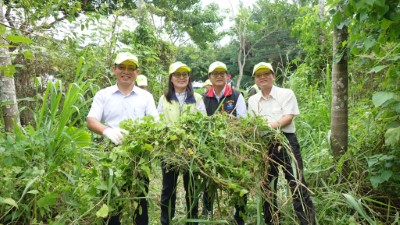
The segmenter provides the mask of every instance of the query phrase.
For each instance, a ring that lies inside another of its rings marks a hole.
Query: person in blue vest
[[[271,145],[268,151],[270,160],[269,165],[270,170],[266,181],[264,187],[268,191],[266,194],[267,198],[264,202],[263,206],[264,218],[266,225],[279,224],[279,210],[276,197],[279,169],[282,168],[292,193],[293,199],[293,206],[301,225],[315,225],[315,209],[303,175],[303,162],[299,144],[295,132],[294,118],[300,114],[296,97],[292,90],[285,88],[281,88],[274,85],[275,74],[271,63],[261,62],[254,66],[253,75],[256,85],[262,90],[248,99],[248,112],[250,116],[259,116],[266,120],[272,129],[279,129],[286,137],[289,142],[290,148],[282,148],[280,144]],[[294,160],[288,156],[293,154]]]
[[[101,90],[95,95],[89,112],[87,116],[87,125],[89,129],[98,134],[103,135],[110,140],[116,145],[122,144],[124,135],[129,135],[127,131],[119,127],[120,122],[124,120],[131,119],[136,120],[148,115],[153,116],[157,121],[159,117],[152,94],[142,89],[135,86],[135,81],[140,71],[138,58],[134,55],[128,52],[122,52],[117,55],[112,68],[117,80],[116,84]],[[146,225],[149,223],[148,212],[148,203],[146,197],[148,191],[149,179],[144,174],[141,178],[145,186],[145,192],[141,193],[139,203],[133,215],[134,219],[133,223],[136,225]],[[117,225],[121,224],[119,219],[121,212],[119,215],[111,216],[108,220],[108,225]]]
[[[246,104],[243,95],[226,83],[227,77],[227,68],[225,64],[219,61],[215,61],[209,66],[208,77],[213,85],[205,94],[204,101],[208,116],[223,112],[230,114],[236,117],[244,117],[247,113]],[[215,193],[212,187],[213,185],[212,181],[208,180],[205,184],[203,198],[203,208],[202,215],[212,215],[213,202]],[[242,203],[235,206],[235,213],[234,217],[237,224],[240,225],[244,224],[244,220],[242,216],[245,212],[245,207],[247,199],[245,196]]]
[[[160,97],[158,108],[158,112],[163,115],[164,121],[171,124],[177,121],[182,114],[201,112],[205,115],[206,113],[203,97],[199,94],[194,92],[193,89],[190,74],[191,69],[185,64],[181,62],[175,62],[169,66],[168,91]],[[169,225],[171,220],[175,214],[176,195],[177,183],[179,173],[180,172],[168,167],[165,163],[162,162],[162,182],[161,205],[161,225]],[[186,171],[183,175],[186,202],[187,218],[194,219],[198,217],[198,199],[195,195],[195,176]],[[198,222],[186,223],[189,224],[194,225]]]

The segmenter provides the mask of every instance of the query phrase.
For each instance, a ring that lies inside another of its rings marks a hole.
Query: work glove
[[[115,144],[118,145],[122,144],[123,138],[123,134],[128,134],[130,133],[126,130],[119,128],[108,128],[103,131],[103,135],[107,137],[109,139]]]

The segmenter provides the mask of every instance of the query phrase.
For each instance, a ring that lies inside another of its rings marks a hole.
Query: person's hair
[[[171,80],[172,78],[172,74],[170,74],[169,77],[168,86],[168,90],[165,94],[166,99],[170,104],[173,99],[173,96],[175,92],[175,89],[173,84]],[[189,75],[189,79],[188,84],[186,88],[187,98],[192,98],[194,95],[194,93],[192,85],[192,78],[190,73]]]

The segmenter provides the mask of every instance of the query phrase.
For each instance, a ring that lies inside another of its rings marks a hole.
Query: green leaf
[[[381,176],[377,175],[378,176],[371,176],[370,179],[371,185],[374,187],[372,188],[376,188],[380,185],[379,184],[383,183],[383,180]]]
[[[106,218],[108,216],[109,210],[108,206],[104,204],[103,204],[101,208],[96,212],[96,216],[99,217]]]
[[[384,69],[388,67],[388,65],[379,65],[381,66],[377,66],[371,69],[368,73],[375,73],[379,72]]]
[[[6,27],[4,25],[0,24],[0,34],[4,34],[6,31]]]
[[[393,107],[391,108],[394,110],[398,113],[400,113],[400,101],[399,103],[395,103]]]
[[[7,65],[5,66],[0,66],[0,70],[3,70],[4,71],[4,75],[11,78],[13,75],[14,74],[16,73],[15,65]]]
[[[392,147],[398,146],[398,145],[400,141],[400,127],[395,127],[397,128],[391,128],[386,131],[385,136],[385,144],[389,146],[394,146]]]
[[[348,194],[343,194],[347,201],[361,216],[371,224],[374,224],[372,220],[366,213],[364,210],[360,200],[357,201],[352,195]]]
[[[29,44],[33,43],[33,41],[26,37],[22,36],[12,35],[10,35],[6,37],[7,40],[15,43],[24,43]]]
[[[142,165],[141,168],[141,170],[145,173],[146,177],[150,177],[151,173],[151,169],[147,166],[146,165]]]
[[[240,195],[239,193],[240,197],[242,197],[247,194],[249,193],[249,191],[245,189],[241,189],[240,191]]]
[[[16,202],[16,201],[11,198],[6,198],[2,200],[2,204],[3,203],[16,207],[14,208],[18,208],[18,206]]]
[[[153,149],[154,149],[152,145],[148,144],[144,144],[142,147],[144,150],[149,151],[153,151]]]
[[[39,193],[39,191],[37,190],[30,190],[32,191],[28,191],[27,193],[34,194],[34,195]]]
[[[393,55],[389,56],[388,60],[392,61],[396,61],[400,59],[400,54],[395,54],[397,55]]]
[[[375,0],[365,0],[364,2],[371,6],[374,4]]]
[[[388,20],[384,18],[381,23],[381,28],[384,30],[388,29],[393,22],[393,21]]]
[[[38,204],[41,208],[42,207],[46,208],[55,204],[56,202],[57,197],[58,199],[58,194],[54,193],[48,193],[48,194],[38,200]]]
[[[376,41],[374,39],[368,38],[364,41],[364,46],[367,50],[373,47],[376,43]]]
[[[33,59],[33,55],[32,51],[28,50],[29,51],[25,51],[24,54],[24,58],[27,59],[32,60]]]
[[[382,172],[381,176],[383,180],[384,181],[388,181],[393,174],[393,171],[387,170],[386,170]]]
[[[340,12],[336,12],[333,16],[333,23],[334,25],[338,25],[342,23],[342,14]]]
[[[376,106],[374,107],[378,107],[382,105],[386,102],[390,100],[395,97],[395,94],[391,92],[378,92],[374,94],[372,98],[373,104]]]

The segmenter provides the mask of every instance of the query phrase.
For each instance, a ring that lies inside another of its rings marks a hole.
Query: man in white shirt
[[[139,119],[147,115],[151,115],[157,120],[158,114],[152,94],[134,85],[137,77],[140,71],[137,57],[129,52],[122,52],[117,55],[114,66],[112,68],[117,80],[117,84],[100,90],[95,96],[90,110],[87,117],[87,125],[89,129],[96,133],[101,134],[111,140],[114,144],[118,145],[122,144],[123,136],[129,134],[126,130],[119,128],[119,123],[124,120],[129,119]],[[143,177],[145,185],[146,192],[139,195],[141,199],[134,215],[134,225],[146,225],[149,223],[148,214],[148,205],[146,197],[148,190],[149,181],[147,177]],[[114,216],[109,219],[109,224],[120,224],[118,216]]]
[[[265,194],[272,197],[264,201],[263,209],[264,211],[264,219],[266,224],[275,224],[279,223],[279,212],[276,201],[276,192],[278,180],[279,167],[283,165],[283,171],[291,189],[293,197],[293,203],[294,209],[302,225],[316,224],[315,219],[315,209],[308,191],[306,187],[307,185],[304,179],[303,172],[303,163],[301,155],[300,148],[295,132],[295,126],[293,120],[295,116],[299,115],[299,110],[296,98],[292,90],[274,86],[275,74],[272,65],[269,63],[262,62],[254,66],[253,73],[256,85],[262,90],[248,99],[248,114],[254,116],[260,116],[267,120],[271,129],[280,129],[289,141],[290,149],[281,148],[279,144],[270,147],[269,151],[270,163],[270,170],[265,188],[271,192]],[[293,154],[296,161],[292,164],[290,154]],[[292,165],[297,165],[297,168],[292,168]]]

